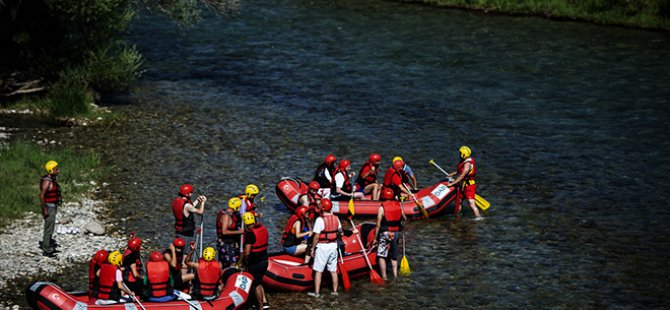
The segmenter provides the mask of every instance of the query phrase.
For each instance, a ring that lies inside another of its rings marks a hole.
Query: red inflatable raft
[[[426,210],[430,217],[434,216],[444,211],[452,202],[455,198],[455,187],[446,187],[447,181],[442,181],[420,190],[414,196]],[[284,177],[278,183],[275,189],[276,193],[279,198],[287,208],[293,211],[297,208],[300,194],[307,190],[307,184],[298,178]],[[378,209],[381,205],[381,201],[367,200],[354,200],[354,209],[355,215],[376,215]],[[404,201],[404,212],[410,218],[418,219],[424,215],[411,196]],[[333,214],[346,215],[348,210],[349,201],[333,201]]]
[[[269,289],[283,291],[304,291],[313,288],[314,283],[313,278],[314,272],[310,266],[303,263],[303,257],[296,257],[282,253],[271,254],[268,260],[268,268],[262,281],[265,289]],[[360,244],[355,234],[348,236],[342,236],[345,246],[345,251],[343,259],[344,263],[344,267],[350,278],[367,275],[370,270],[367,264]],[[360,232],[362,241],[365,245],[373,237],[375,224],[371,223],[364,223],[357,226]],[[365,254],[374,268],[376,264],[376,247],[368,250]],[[322,287],[329,283],[330,276],[328,272],[324,272]],[[338,275],[342,271],[338,265]]]
[[[68,293],[61,289],[58,285],[48,282],[41,282],[37,281],[30,285],[26,290],[26,298],[30,306],[34,309],[52,310],[61,309],[82,309],[129,310],[141,310],[142,308],[136,303],[118,303],[106,305],[97,305],[94,298],[90,298],[86,292],[76,293]],[[168,302],[154,302],[142,301],[142,306],[147,310],[169,309],[170,310],[189,310],[194,308],[199,309],[238,309],[246,302],[250,291],[253,278],[248,272],[235,272],[226,280],[226,284],[223,290],[218,297],[210,301],[192,300],[176,300]]]

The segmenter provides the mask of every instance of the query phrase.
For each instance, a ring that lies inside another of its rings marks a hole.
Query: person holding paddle
[[[411,196],[412,194],[407,187],[403,185],[406,176],[403,170],[405,165],[404,161],[398,159],[393,162],[393,166],[388,169],[385,174],[383,184],[384,188],[390,188],[393,192],[395,197],[399,197],[401,195],[405,197]]]
[[[477,186],[475,182],[476,170],[476,163],[474,159],[471,155],[471,149],[466,146],[461,146],[459,150],[460,161],[457,166],[457,170],[447,175],[448,176],[459,175],[455,179],[446,185],[449,187],[456,185],[457,193],[455,204],[455,214],[458,214],[460,210],[462,197],[465,197],[475,216],[475,220],[481,220],[482,218],[475,203],[475,198]]]
[[[378,243],[377,255],[382,278],[385,282],[388,280],[386,268],[386,260],[390,259],[394,278],[398,277],[398,243],[403,226],[402,222],[408,220],[400,203],[394,199],[393,191],[389,188],[385,188],[382,192],[382,204],[378,209],[374,236],[377,236],[377,239],[371,240],[367,247],[369,248]]]
[[[250,212],[254,213],[254,217],[262,218],[262,214],[260,210],[256,210],[254,202],[255,197],[259,194],[260,191],[258,186],[254,184],[250,184],[245,187],[245,191],[244,195],[239,195],[238,198],[240,198],[243,205],[240,210],[241,213]]]
[[[193,214],[203,215],[207,198],[204,196],[199,196],[194,204],[191,200],[191,197],[193,193],[193,186],[189,184],[183,184],[180,188],[178,197],[173,200],[172,205],[172,211],[175,218],[175,225],[176,237],[184,239],[187,244],[194,239],[195,227],[195,220]]]

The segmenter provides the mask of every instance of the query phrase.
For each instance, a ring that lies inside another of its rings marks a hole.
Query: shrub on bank
[[[45,174],[44,165],[47,161],[52,159],[57,161],[62,169],[57,180],[61,186],[65,202],[75,201],[86,193],[94,186],[90,184],[90,180],[99,180],[102,174],[99,170],[100,156],[91,152],[79,153],[67,148],[49,149],[24,141],[16,141],[0,148],[0,176],[0,189],[0,227],[4,227],[11,220],[19,217],[26,212],[34,212],[41,215],[41,209],[39,201],[39,178]]]

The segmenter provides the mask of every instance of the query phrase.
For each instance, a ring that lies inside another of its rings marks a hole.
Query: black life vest
[[[313,180],[318,182],[319,183],[321,188],[331,188],[332,185],[330,180],[326,177],[326,173],[330,176],[332,181],[334,177],[334,172],[332,168],[332,166],[328,166],[324,163],[323,163],[316,169],[315,174]]]
[[[95,256],[90,260],[89,261],[89,296],[93,296],[94,297],[96,296],[99,289],[99,276],[97,275],[97,271],[99,270],[101,265],[97,262]]]

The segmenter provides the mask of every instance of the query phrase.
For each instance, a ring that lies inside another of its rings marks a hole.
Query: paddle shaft
[[[429,217],[429,215],[427,211],[423,206],[416,198],[414,194],[410,190],[408,185],[404,183],[401,184],[407,189],[407,190],[410,194],[411,198],[413,199],[416,204],[420,209],[424,216],[428,219]]]
[[[143,305],[135,296],[131,294],[131,298],[139,305],[141,309],[146,310],[146,309]],[[126,284],[122,281],[122,284],[125,289],[129,291],[131,291]]]
[[[362,242],[362,241],[358,232],[356,233],[357,239],[358,241],[361,246],[363,254],[364,257],[370,270],[374,271],[374,270],[367,256],[367,250]],[[349,219],[352,226],[355,230],[355,225],[352,219]]]
[[[430,163],[440,170],[442,172],[448,177],[450,177],[449,173],[448,173],[443,169],[435,162],[432,160],[428,163]]]
[[[182,300],[188,304],[189,304],[189,306],[196,310],[199,309],[197,305],[192,302],[188,300],[183,296],[181,291],[177,290],[174,291],[177,292],[178,298],[178,299]]]

